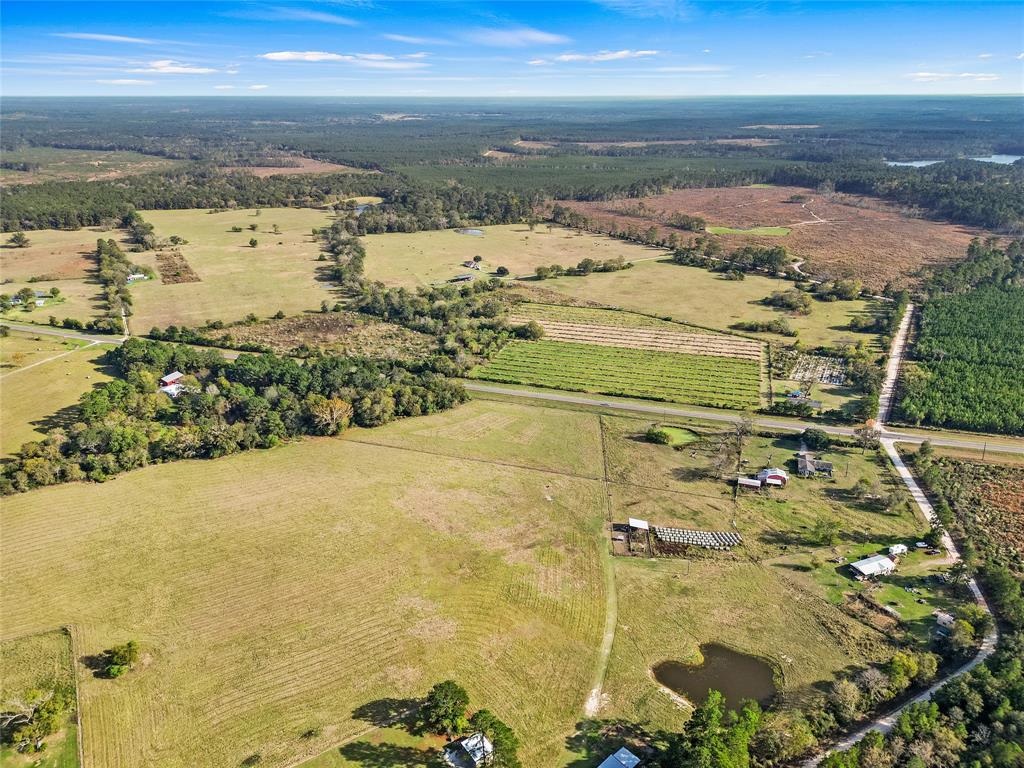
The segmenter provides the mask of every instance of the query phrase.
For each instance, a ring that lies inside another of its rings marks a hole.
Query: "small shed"
[[[141,280],[147,280],[148,276],[143,273],[132,273],[127,276],[127,282],[133,282]]]
[[[648,521],[640,519],[634,518],[628,518],[628,523],[629,527],[633,529],[644,530],[649,530],[649,525]]]
[[[177,397],[185,391],[185,386],[179,383],[173,383],[168,385],[159,387],[159,391],[167,395],[173,399]]]
[[[174,371],[160,378],[161,387],[166,387],[176,383],[185,375],[179,371]]]
[[[951,629],[955,621],[955,617],[947,612],[938,610],[933,613],[934,615],[938,626],[944,629]]]
[[[625,747],[622,747],[599,764],[598,768],[636,768],[642,760]]]
[[[476,768],[490,764],[493,759],[494,748],[490,740],[482,732],[477,732],[449,744],[444,750],[444,756],[447,763],[458,768]]]
[[[888,555],[893,556],[905,555],[908,551],[908,547],[904,544],[894,544],[888,548]]]
[[[857,577],[865,579],[872,578],[893,573],[896,569],[896,564],[888,557],[884,555],[875,555],[850,564]]]
[[[784,469],[776,467],[770,467],[761,470],[756,477],[766,485],[784,486],[788,483],[789,475]]]
[[[762,481],[756,478],[744,477],[737,477],[737,486],[741,488],[761,489],[762,485]]]

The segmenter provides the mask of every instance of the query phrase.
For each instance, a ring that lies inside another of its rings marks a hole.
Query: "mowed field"
[[[26,232],[31,244],[24,248],[16,248],[5,244],[0,247],[0,271],[6,279],[16,282],[26,281],[33,277],[59,281],[84,278],[96,269],[95,251],[97,239],[116,239],[125,248],[124,231],[115,229],[85,228],[77,230],[37,230]],[[11,292],[5,285],[2,292]]]
[[[2,153],[4,161],[15,163],[25,162],[39,165],[37,169],[30,171],[0,169],[0,181],[7,184],[18,183],[34,183],[53,180],[94,180],[113,179],[129,175],[168,169],[182,162],[128,151],[114,151],[54,148],[50,147],[27,147]]]
[[[254,210],[235,210],[212,214],[202,210],[145,211],[142,218],[154,225],[157,235],[162,238],[178,235],[189,241],[180,247],[180,253],[199,277],[199,282],[165,284],[159,278],[133,285],[134,315],[130,320],[133,331],[145,334],[154,326],[162,328],[172,324],[192,326],[201,325],[208,320],[235,321],[252,312],[263,318],[281,310],[290,315],[306,310],[318,310],[322,301],[335,302],[337,298],[331,284],[318,278],[318,269],[325,267],[326,262],[318,262],[320,243],[311,234],[312,229],[327,226],[331,220],[327,212],[311,209],[279,208],[262,210],[258,216]],[[131,255],[134,261],[157,269],[157,251]],[[255,249],[248,245],[250,238],[257,238],[258,245]],[[271,230],[276,223],[282,232],[276,235]],[[242,227],[242,233],[231,232],[233,226]],[[251,224],[258,225],[255,232],[248,229]]]
[[[807,346],[853,344],[872,336],[848,331],[847,327],[854,317],[873,312],[874,302],[862,300],[826,303],[815,301],[810,316],[793,315],[759,303],[774,292],[789,290],[793,284],[781,280],[750,274],[742,281],[725,280],[721,275],[700,268],[675,265],[667,262],[649,261],[619,272],[594,274],[584,277],[566,277],[543,281],[544,288],[574,298],[671,318],[679,322],[726,330],[736,322],[771,320],[784,317],[799,334],[799,340]],[[793,341],[774,334],[760,333],[751,335],[788,343]]]
[[[93,387],[111,379],[100,359],[111,345],[58,340],[54,337],[39,336],[13,331],[8,336],[0,339],[0,455],[9,456],[26,442],[44,437],[47,429],[73,423],[73,409],[81,395]]]
[[[913,285],[913,274],[922,267],[949,263],[963,258],[968,244],[978,232],[969,228],[904,216],[897,207],[876,199],[840,194],[822,195],[803,188],[779,186],[679,190],[638,200],[561,203],[584,212],[596,221],[647,228],[656,223],[652,218],[626,214],[622,209],[645,205],[649,210],[705,217],[711,230],[719,233],[728,249],[746,245],[784,245],[791,254],[808,261],[804,271],[829,277],[856,277],[873,290],[881,290],[889,280],[899,285]],[[687,234],[666,226],[659,227],[665,235],[675,232],[682,237]],[[755,233],[730,232],[730,229],[754,229]],[[802,195],[803,202],[787,202],[795,195]]]
[[[549,424],[546,411],[484,403],[339,439],[313,439],[268,452],[252,452],[210,462],[185,462],[142,469],[102,485],[68,485],[10,498],[3,507],[4,637],[70,623],[76,626],[76,654],[92,654],[131,637],[141,642],[143,659],[136,671],[114,681],[83,676],[81,688],[86,764],[99,767],[234,765],[257,753],[264,765],[282,765],[329,750],[370,725],[352,712],[366,704],[371,711],[423,695],[433,683],[451,676],[465,683],[475,703],[492,709],[524,735],[521,756],[528,767],[563,762],[565,738],[573,732],[593,677],[604,619],[603,497],[597,421],[588,414],[557,413]],[[301,735],[316,727],[322,735],[304,740]]]
[[[68,633],[60,629],[0,641],[0,705],[4,713],[23,712],[41,695],[47,696],[56,691],[73,694],[75,683],[71,640]],[[44,750],[40,753],[20,753],[11,746],[5,744],[0,749],[0,762],[7,768],[78,768],[77,728],[74,724],[73,710],[66,722],[60,723],[57,731],[46,738]]]
[[[365,272],[368,279],[381,281],[388,285],[411,287],[445,281],[468,270],[462,264],[477,255],[482,257],[481,274],[491,273],[500,266],[505,266],[512,276],[533,275],[536,266],[558,264],[572,267],[586,257],[600,261],[620,257],[628,261],[657,257],[662,251],[598,235],[582,234],[556,226],[538,225],[532,233],[526,225],[481,226],[482,236],[462,234],[457,230],[448,230],[370,235],[363,238],[367,253]]]

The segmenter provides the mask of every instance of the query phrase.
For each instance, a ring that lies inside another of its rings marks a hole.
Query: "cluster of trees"
[[[501,295],[502,283],[494,278],[461,284],[417,288],[414,292],[404,288],[389,288],[379,283],[364,284],[352,302],[353,309],[408,328],[437,337],[442,351],[452,358],[452,372],[464,371],[470,362],[466,356],[487,356],[517,337],[531,338],[536,329],[529,324],[518,328],[508,325],[506,298]]]
[[[322,229],[317,232],[324,242],[324,252],[334,263],[329,273],[330,279],[344,289],[356,286],[362,280],[366,253],[363,245],[359,238],[351,233],[343,220],[335,220],[330,227]]]
[[[1024,241],[1018,239],[1009,241],[1004,247],[1000,247],[998,240],[993,238],[982,240],[974,238],[968,247],[965,260],[933,272],[924,280],[923,291],[927,296],[934,297],[952,293],[962,293],[974,288],[990,286],[1015,287],[1024,286]]]
[[[814,286],[814,296],[820,300],[828,302],[840,300],[853,300],[859,297],[863,290],[863,284],[857,279],[840,279],[838,280],[822,282]]]
[[[900,415],[914,424],[923,423],[1024,435],[1024,378],[1019,374],[1024,365],[1024,287],[1002,287],[988,286],[962,293],[946,295],[927,301],[920,312],[918,339],[913,349],[913,362],[904,366],[901,381]]]
[[[519,740],[514,731],[489,710],[481,709],[467,717],[470,701],[470,697],[464,688],[453,680],[446,680],[434,685],[429,692],[420,710],[420,716],[426,729],[434,733],[442,734],[450,739],[476,732],[483,733],[491,742],[494,749],[490,764],[494,768],[520,768],[521,764],[517,755]]]
[[[130,316],[132,312],[132,298],[128,288],[128,278],[130,274],[143,271],[143,268],[131,263],[116,241],[112,239],[104,240],[99,238],[96,249],[97,267],[97,276],[103,287],[105,306],[104,317],[90,321],[86,326],[91,330],[110,333],[123,333],[125,328],[123,318]],[[150,270],[144,271],[151,274]]]
[[[67,428],[53,428],[42,441],[25,443],[0,474],[0,492],[7,494],[58,483],[88,479],[98,481],[150,463],[189,458],[213,458],[248,449],[269,447],[304,434],[334,435],[353,423],[365,427],[377,426],[398,418],[446,410],[466,400],[463,388],[442,374],[453,366],[445,357],[413,363],[375,362],[363,358],[319,357],[303,363],[269,354],[257,356],[244,354],[234,361],[226,361],[217,352],[132,338],[107,355],[120,377],[81,396],[77,422]],[[185,373],[184,391],[173,400],[158,391],[158,378],[173,369]]]
[[[12,746],[16,751],[24,753],[35,753],[44,749],[46,745],[44,739],[64,727],[74,704],[75,699],[73,687],[66,685],[60,685],[46,691],[34,690],[30,699],[26,703],[26,710],[19,712],[6,712],[0,715],[0,743]]]
[[[622,256],[600,261],[586,257],[573,267],[566,267],[556,264],[549,266],[538,266],[535,270],[535,276],[540,280],[559,277],[566,275],[579,276],[584,276],[594,273],[619,271],[633,267],[633,262],[626,262]]]
[[[792,327],[785,318],[775,318],[775,319],[763,321],[743,321],[733,324],[731,327],[735,329],[750,332],[766,332],[775,333],[787,337],[798,337],[798,331]]]
[[[775,275],[786,270],[791,261],[790,255],[782,245],[766,246],[745,245],[726,253],[721,241],[712,235],[701,235],[689,243],[675,248],[672,257],[672,262],[677,264],[702,267],[716,271],[761,272],[771,275]]]
[[[134,640],[130,640],[123,644],[114,646],[104,651],[100,656],[97,666],[97,671],[100,676],[108,678],[115,678],[120,677],[132,669],[138,661],[140,653],[138,643]]]
[[[763,714],[757,702],[745,702],[738,712],[727,710],[724,698],[718,690],[710,690],[702,704],[696,707],[681,733],[672,737],[661,761],[662,768],[747,768],[750,764],[750,753],[752,742],[763,720]]]
[[[775,291],[762,301],[765,305],[787,310],[799,315],[810,315],[813,305],[813,300],[810,294],[798,288],[793,288],[785,291]]]

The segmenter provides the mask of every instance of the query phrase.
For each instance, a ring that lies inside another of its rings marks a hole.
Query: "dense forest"
[[[1024,378],[1020,374],[1024,361],[1024,261],[1020,241],[1013,241],[1003,249],[991,240],[973,242],[964,261],[927,277],[923,289],[928,297],[921,310],[911,360],[906,363],[901,374],[899,416],[909,422],[1024,435]]]

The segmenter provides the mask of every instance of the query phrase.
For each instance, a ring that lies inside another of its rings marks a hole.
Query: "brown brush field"
[[[748,244],[765,246],[784,245],[793,256],[807,261],[802,270],[818,277],[856,277],[873,290],[881,290],[889,280],[901,285],[913,285],[914,275],[921,267],[944,264],[962,259],[970,239],[980,233],[967,227],[908,217],[891,205],[875,199],[839,194],[823,196],[803,188],[781,186],[704,189],[684,189],[642,199],[595,202],[561,202],[586,214],[603,228],[615,222],[621,228],[632,225],[644,231],[655,223],[666,237],[674,232],[684,241],[690,234],[656,223],[656,212],[683,213],[705,218],[710,226],[750,229],[758,227],[788,227],[791,234],[782,237],[727,234],[719,236],[728,250]],[[645,216],[625,214],[624,207],[633,210],[641,203],[653,212]],[[810,202],[787,202],[794,195],[802,195]]]
[[[109,230],[97,228],[84,228],[77,230],[37,230],[26,233],[31,244],[24,248],[17,248],[6,245],[0,246],[0,272],[5,280],[16,282],[25,281],[33,277],[41,277],[51,280],[82,279],[96,268],[95,253],[97,239],[115,239],[125,248],[124,232],[120,230]],[[2,292],[11,293],[5,286]]]
[[[360,314],[348,312],[309,313],[296,316],[230,327],[225,334],[229,340],[227,346],[242,344],[257,344],[265,346],[280,354],[290,354],[300,347],[307,346],[328,354],[393,359],[405,359],[423,356],[435,350],[438,344],[432,337],[389,323],[381,322]]]

